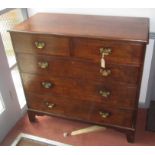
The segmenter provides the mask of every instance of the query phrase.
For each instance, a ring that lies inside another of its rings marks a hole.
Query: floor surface
[[[37,116],[37,121],[34,123],[29,122],[27,114],[19,121],[17,123],[15,126],[6,137],[2,143],[1,145],[10,145],[15,138],[16,138],[19,133],[26,133],[56,141],[76,146],[154,146],[155,144],[155,132],[153,132],[145,131],[146,114],[146,110],[142,109],[139,109],[138,116],[137,125],[137,129],[136,134],[135,143],[129,143],[127,142],[125,134],[119,132],[111,129],[107,129],[106,131],[101,131],[75,136],[69,136],[65,138],[64,139],[63,133],[66,132],[71,132],[71,131],[90,126],[89,124],[73,121],[63,119],[54,117],[42,116]]]

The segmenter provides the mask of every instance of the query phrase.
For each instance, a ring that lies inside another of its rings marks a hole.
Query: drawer
[[[108,83],[108,82],[99,83],[95,82],[75,79],[69,78],[58,78],[46,76],[36,76],[38,75],[27,74],[23,73],[22,75],[24,87],[25,87],[26,92],[30,92],[39,94],[48,95],[58,95],[75,99],[79,99],[97,103],[101,105],[105,105],[119,107],[131,108],[135,108],[136,96],[136,92],[137,88],[122,84],[115,83],[113,82]]]
[[[79,38],[81,39],[73,39],[74,52],[74,56],[77,57],[91,60],[98,63],[99,62],[100,62],[102,55],[100,52],[102,51],[103,53],[103,49],[105,49],[104,52],[111,50],[110,54],[104,56],[105,60],[106,63],[123,64],[130,64],[140,66],[140,64],[142,64],[144,57],[144,55],[145,45],[132,43],[128,42],[124,43],[126,42],[110,41],[99,40],[91,39],[85,39]],[[102,49],[101,51],[99,50]]]
[[[35,34],[17,33],[11,33],[11,37],[13,42],[14,48],[17,53],[26,53],[41,54],[56,55],[65,56],[69,56],[70,51],[69,50],[69,39],[65,37],[58,37],[50,35],[40,34]]]
[[[40,95],[29,93],[27,93],[27,100],[29,109],[40,111],[58,116],[66,117],[74,119],[83,120],[90,122],[104,125],[119,126],[132,127],[133,113],[132,111],[122,110],[112,108],[106,108],[101,106],[97,106],[92,104],[88,104],[87,102],[83,102],[79,100],[69,100],[69,98],[65,98],[60,96],[54,96]]]
[[[103,124],[103,125],[105,124],[113,126],[117,126],[132,127],[133,123],[133,121],[134,111],[127,110],[123,110],[111,108],[107,108],[100,106],[94,106],[90,119],[93,122],[100,123],[98,124]]]
[[[38,95],[30,93],[27,93],[27,98],[28,108],[44,112],[46,112],[60,116],[68,117],[72,118],[81,119],[89,120],[87,119],[90,118],[91,110],[91,105],[81,101],[72,99],[66,98],[60,96],[56,96]]]
[[[109,82],[114,81],[128,83],[136,85],[138,82],[139,75],[140,71],[140,68],[135,66],[123,65],[115,64],[117,65],[111,64],[107,64],[107,68],[102,70],[98,64],[85,61],[74,60],[72,59],[52,57],[48,56],[38,55],[25,54],[21,54],[17,53],[18,63],[22,72],[37,74],[48,75],[62,77],[69,77],[85,79],[85,80],[100,81],[102,82],[109,81]]]

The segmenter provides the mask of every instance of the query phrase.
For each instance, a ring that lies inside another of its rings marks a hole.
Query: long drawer
[[[133,116],[133,112],[131,111],[123,110],[112,108],[106,108],[102,106],[96,106],[95,104],[91,104],[77,100],[72,100],[71,99],[72,103],[67,99],[62,97],[59,97],[59,99],[55,101],[54,101],[56,97],[54,96],[49,96],[32,94],[28,93],[30,94],[27,94],[27,99],[29,108],[32,109],[40,111],[45,112],[56,115],[56,116],[60,116],[77,119],[78,120],[83,120],[94,123],[105,124],[107,125],[131,127],[132,125]]]
[[[93,63],[86,61],[69,59],[65,58],[61,58],[46,56],[41,55],[21,54],[17,54],[18,61],[21,71],[26,73],[41,74],[46,76],[48,75],[62,77],[69,77],[85,79],[85,80],[100,81],[104,82],[105,81],[114,81],[128,83],[132,84],[137,85],[139,77],[139,73],[140,68],[135,66],[124,65],[114,64],[107,64],[107,68],[106,69],[102,69],[100,68],[100,64]]]
[[[101,83],[96,82],[81,80],[82,79],[65,78],[57,78],[49,76],[41,76],[30,74],[22,73],[23,82],[26,92],[30,92],[39,94],[48,95],[52,95],[50,94],[57,95],[78,99],[94,102],[105,105],[118,107],[123,108],[121,107],[130,108],[135,108],[136,95],[137,93],[136,92],[137,88],[132,86],[129,86],[124,84],[120,84],[112,82],[108,83],[109,82]]]
[[[101,56],[102,58],[102,53],[104,53],[105,51],[104,57],[105,61],[110,63],[121,64],[130,64],[138,66],[140,66],[143,61],[144,57],[144,53],[143,50],[145,49],[143,45],[129,42],[123,43],[124,42],[111,41],[101,40],[76,38],[77,39],[73,39],[74,55],[76,57],[87,59],[91,60],[95,62],[100,62]]]
[[[56,36],[44,34],[34,34],[12,33],[11,35],[15,51],[18,53],[24,53],[41,54],[53,55],[64,56],[69,56],[70,54],[70,43],[68,38],[66,37]]]

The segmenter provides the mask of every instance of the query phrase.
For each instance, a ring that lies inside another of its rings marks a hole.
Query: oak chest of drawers
[[[10,32],[24,88],[28,107],[28,113],[30,121],[35,121],[35,115],[45,115],[43,114],[87,122],[113,128],[125,133],[129,142],[133,142],[135,130],[140,86],[144,60],[146,45],[148,42],[149,19],[145,18],[95,16],[85,15],[50,14],[41,13],[33,16],[26,21],[18,25],[13,29]]]

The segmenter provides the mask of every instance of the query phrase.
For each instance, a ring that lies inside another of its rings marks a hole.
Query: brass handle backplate
[[[48,68],[49,65],[48,62],[38,62],[38,66],[42,69],[44,69]]]
[[[41,84],[44,88],[48,89],[52,87],[54,85],[50,82],[42,82]]]
[[[111,74],[111,70],[109,69],[100,69],[100,72],[102,76],[106,77],[110,75]]]
[[[110,92],[106,90],[100,90],[99,94],[103,97],[108,98],[106,97],[110,96]]]
[[[110,116],[110,113],[108,112],[101,112],[100,110],[99,114],[102,118],[106,118]]]
[[[101,48],[99,49],[100,53],[101,54],[105,56],[106,56],[112,53],[112,49],[110,48]]]
[[[36,48],[41,49],[43,49],[45,46],[45,42],[37,41],[35,41],[35,44]]]
[[[54,109],[52,108],[56,105],[48,102],[45,102],[45,105],[50,109]]]

